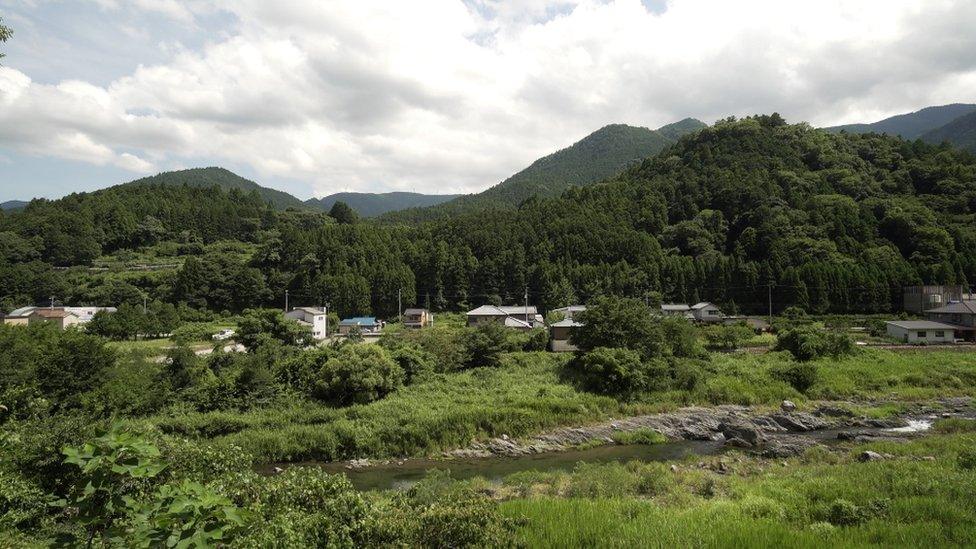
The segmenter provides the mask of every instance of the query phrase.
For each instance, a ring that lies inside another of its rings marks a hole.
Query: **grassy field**
[[[803,406],[811,400],[886,401],[856,406],[858,413],[881,416],[899,412],[898,402],[962,395],[976,395],[976,354],[943,352],[914,353],[867,350],[841,360],[816,361],[819,379],[805,394],[773,376],[776,369],[792,362],[787,354],[743,355],[715,354],[699,373],[700,379],[691,388],[666,390],[627,403],[581,391],[561,379],[560,371],[568,356],[548,353],[514,353],[505,356],[502,366],[439,375],[402,389],[379,402],[342,408],[334,408],[298,397],[279,399],[277,405],[245,412],[232,411],[172,413],[135,421],[152,425],[169,434],[241,446],[261,462],[376,458],[432,454],[504,434],[517,438],[559,426],[582,424],[623,416],[662,411],[686,405],[740,404],[753,405],[775,405],[788,398]]]
[[[853,547],[876,546],[921,547],[967,546],[976,540],[976,436],[972,422],[952,435],[928,437],[908,444],[879,443],[854,447],[847,452],[812,451],[797,459],[771,461],[735,455],[705,458],[703,468],[692,462],[680,463],[674,471],[664,464],[582,465],[570,473],[519,474],[494,488],[503,512],[520,523],[519,536],[530,547]],[[859,463],[855,456],[866,448],[892,454],[894,458],[877,462]],[[716,473],[718,462],[725,462],[725,473]]]

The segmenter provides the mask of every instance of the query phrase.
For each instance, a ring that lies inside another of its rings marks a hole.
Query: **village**
[[[862,345],[910,346],[961,345],[976,343],[976,294],[963,285],[925,285],[904,287],[903,309],[896,318],[882,319],[885,333],[876,335],[871,342],[857,341]],[[574,329],[582,326],[579,315],[587,309],[586,305],[576,304],[544,311],[533,305],[495,305],[485,304],[463,313],[464,324],[471,329],[491,323],[521,332],[546,330],[548,334],[547,350],[558,353],[578,351],[571,339]],[[376,341],[385,333],[388,326],[399,325],[402,329],[419,330],[433,327],[436,314],[425,308],[404,308],[399,318],[387,321],[371,316],[359,316],[340,319],[331,326],[329,306],[295,306],[282,313],[284,318],[294,322],[308,330],[317,345],[335,342],[352,337],[366,342]],[[649,307],[653,316],[660,318],[680,318],[700,326],[746,326],[758,335],[773,331],[775,317],[771,314],[764,316],[726,314],[719,305],[707,301],[693,304],[667,303]],[[23,326],[42,323],[54,325],[60,330],[83,329],[99,314],[110,315],[119,311],[115,306],[56,306],[53,300],[51,306],[25,306],[0,315],[0,323],[13,326]],[[218,343],[233,339],[235,331],[230,327],[213,332],[211,339]],[[869,333],[867,327],[852,327],[853,332]],[[231,345],[225,350],[244,350]]]

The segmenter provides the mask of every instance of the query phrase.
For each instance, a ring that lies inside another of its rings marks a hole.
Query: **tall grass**
[[[734,464],[736,475],[721,475],[684,466],[676,474],[664,469],[669,477],[650,498],[636,489],[643,464],[591,466],[560,478],[538,474],[532,480],[534,490],[545,497],[518,497],[500,504],[505,514],[522,520],[521,536],[528,547],[758,547],[967,546],[976,542],[976,472],[955,459],[976,444],[976,435],[933,436],[910,444],[876,444],[858,448],[827,461],[818,452],[788,462],[786,468],[753,458]],[[896,453],[894,460],[859,464],[854,456],[865,447]],[[506,481],[507,486],[517,486],[526,479],[519,477]],[[559,486],[560,498],[544,487]],[[919,460],[930,455],[938,456],[935,461]]]

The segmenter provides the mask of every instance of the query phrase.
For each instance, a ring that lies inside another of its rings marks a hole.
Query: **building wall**
[[[921,313],[928,309],[940,307],[945,305],[951,301],[960,301],[966,291],[962,285],[950,286],[931,285],[929,286],[912,286],[904,288],[903,302],[904,310],[910,312]]]
[[[720,310],[716,307],[707,307],[705,308],[694,311],[695,319],[704,322],[717,322],[722,320],[722,315]]]
[[[574,352],[578,350],[578,348],[567,340],[563,339],[553,339],[550,343],[550,347],[553,352]]]
[[[506,317],[501,315],[469,315],[467,318],[467,326],[478,326],[487,323],[495,322],[498,323],[504,323]]]
[[[889,336],[910,344],[923,343],[937,344],[938,343],[953,343],[955,338],[955,331],[950,329],[944,330],[935,330],[931,329],[921,330],[914,329],[910,330],[897,326],[889,324],[887,327],[887,333]]]
[[[13,325],[24,326],[28,325],[29,321],[28,317],[8,317],[3,319],[3,324],[8,325]]]

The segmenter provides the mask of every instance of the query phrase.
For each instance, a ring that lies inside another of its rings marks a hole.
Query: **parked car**
[[[229,339],[237,333],[231,329],[223,329],[212,336],[214,340],[219,341],[223,341]]]

